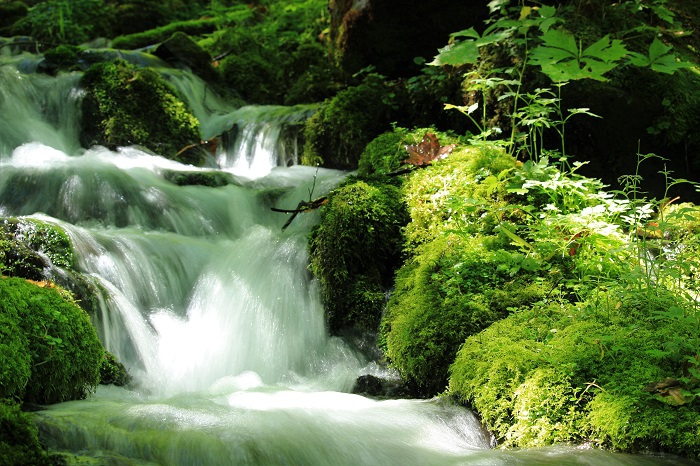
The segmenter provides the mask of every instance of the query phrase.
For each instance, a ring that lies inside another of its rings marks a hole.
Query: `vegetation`
[[[324,106],[307,121],[304,133],[305,143],[302,162],[309,165],[321,164],[339,168],[352,169],[357,167],[360,156],[365,146],[378,135],[388,130],[392,111],[391,102],[387,102],[388,87],[381,77],[372,74],[361,84],[345,89],[326,102]]]
[[[153,70],[148,68],[138,68],[121,60],[110,62],[103,62],[92,66],[81,79],[81,85],[88,91],[83,101],[83,144],[87,146],[99,144],[111,147],[139,144],[155,152],[177,159],[179,149],[200,141],[199,122],[176,95],[174,90]],[[184,163],[198,164],[199,160],[179,160]],[[188,150],[183,156],[194,153]]]
[[[0,280],[0,299],[3,303],[3,335],[14,335],[10,341],[2,344],[3,352],[9,352],[3,359],[9,362],[3,369],[2,398],[11,398],[38,403],[53,403],[66,400],[83,398],[94,389],[99,382],[99,371],[104,351],[87,314],[74,303],[68,302],[55,288],[41,287],[18,278],[5,278]]]
[[[331,194],[322,212],[321,222],[314,230],[310,238],[311,269],[320,280],[321,289],[331,332],[336,334],[352,329],[361,332],[376,332],[385,302],[385,292],[390,283],[393,271],[399,262],[401,251],[401,229],[408,219],[397,188],[389,183],[355,181],[337,189]]]
[[[11,403],[0,403],[0,463],[4,465],[25,466],[35,465],[40,466],[55,464],[59,464],[50,459],[40,444],[37,429],[33,422],[30,414],[22,412],[17,404]]]
[[[2,5],[0,30],[31,35],[44,48],[46,72],[85,70],[85,144],[140,144],[166,157],[199,140],[198,122],[156,72],[99,56],[76,45],[105,36],[115,48],[132,49],[156,46],[168,61],[193,58],[186,66],[247,102],[257,104],[323,103],[305,123],[303,163],[359,171],[331,193],[310,239],[311,271],[318,277],[332,334],[378,334],[378,345],[417,396],[450,395],[476,410],[502,446],[524,447],[579,441],[622,451],[660,450],[700,458],[700,319],[699,298],[700,209],[676,196],[697,193],[697,185],[674,177],[666,162],[697,169],[700,79],[693,67],[700,45],[684,26],[697,21],[698,6],[676,0],[566,1],[557,7],[499,0],[488,3],[493,14],[486,24],[455,32],[430,64],[418,56],[414,64],[425,65],[418,75],[393,79],[376,74],[371,66],[349,77],[328,53],[326,0],[277,2],[83,1],[52,0]],[[11,364],[1,368],[0,395],[14,400],[53,401],[84,396],[95,386],[100,365],[104,382],[128,383],[128,377],[110,355],[103,357],[82,312],[51,289],[41,289],[18,279],[2,279],[1,350]],[[0,263],[5,273],[40,280],[45,260],[16,236],[22,228],[7,222],[0,231]],[[455,145],[449,156],[414,166],[407,163],[408,151],[430,131],[444,147]],[[617,119],[645,133],[646,140],[673,149],[673,162],[643,151],[639,135],[613,120],[600,118],[611,96],[622,96]],[[51,262],[69,268],[73,260],[61,233],[37,233]],[[627,169],[612,189],[590,174],[589,147],[612,174]],[[172,183],[219,186],[230,182],[224,175],[167,174]],[[652,174],[663,181],[657,201],[642,190],[643,181]],[[11,404],[1,404],[2,416],[21,426],[27,419]],[[35,433],[18,428],[33,446]]]

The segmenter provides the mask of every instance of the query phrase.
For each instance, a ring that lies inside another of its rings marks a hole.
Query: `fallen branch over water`
[[[288,220],[283,226],[282,229],[286,229],[291,223],[294,219],[299,213],[306,212],[317,209],[323,205],[328,202],[327,195],[308,202],[306,201],[300,201],[295,209],[280,209],[273,207],[270,209],[275,212],[287,213],[287,214],[291,213],[292,215]]]

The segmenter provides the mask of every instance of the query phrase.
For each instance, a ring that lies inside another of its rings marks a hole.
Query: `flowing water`
[[[657,456],[632,456],[574,447],[560,447],[520,451],[493,449],[492,440],[472,413],[445,400],[374,400],[350,393],[357,376],[365,374],[393,377],[327,332],[316,286],[307,269],[306,239],[318,213],[299,215],[287,230],[280,229],[286,216],[271,211],[269,207],[292,208],[301,200],[326,193],[346,176],[343,172],[296,166],[295,129],[312,108],[230,108],[212,97],[196,111],[210,137],[220,132],[230,135],[217,160],[220,169],[232,173],[236,182],[224,187],[178,186],[166,180],[173,171],[210,171],[181,165],[128,146],[115,152],[99,147],[83,150],[78,145],[80,91],[74,74],[50,77],[19,71],[17,65],[32,59],[13,57],[0,67],[0,216],[31,216],[60,225],[71,237],[78,259],[78,268],[102,289],[94,322],[103,343],[125,363],[136,381],[133,388],[101,387],[88,399],[45,407],[36,417],[49,449],[93,457],[98,464],[197,465],[407,465],[602,464],[627,465],[683,464],[679,459]],[[169,75],[189,98],[203,100],[201,80],[170,70]]]

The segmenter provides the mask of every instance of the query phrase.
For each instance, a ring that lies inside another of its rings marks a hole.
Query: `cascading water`
[[[490,438],[470,412],[445,400],[374,400],[348,393],[358,375],[381,372],[338,338],[328,337],[314,280],[307,271],[306,238],[318,214],[301,215],[283,232],[284,217],[270,211],[271,205],[290,209],[307,196],[313,180],[317,196],[326,193],[346,175],[342,172],[289,165],[290,158],[278,149],[285,125],[309,109],[292,109],[283,119],[281,109],[243,109],[214,117],[239,128],[219,157],[221,168],[240,175],[237,183],[222,187],[178,186],[167,181],[167,172],[196,170],[132,148],[79,150],[77,143],[78,96],[75,75],[50,77],[21,74],[14,66],[0,66],[0,118],[12,128],[0,131],[0,216],[32,215],[60,225],[70,235],[78,260],[78,268],[99,286],[100,313],[93,318],[104,345],[127,365],[136,381],[134,388],[101,387],[90,399],[49,406],[36,414],[45,443],[53,450],[91,456],[104,464],[212,465],[251,464],[338,465],[565,464],[672,464],[663,458],[637,457],[570,448],[517,451],[492,450]]]

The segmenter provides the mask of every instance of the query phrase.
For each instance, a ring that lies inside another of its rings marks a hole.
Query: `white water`
[[[316,175],[315,196],[324,194],[342,179],[345,173],[294,166],[286,169],[256,138],[257,131],[237,131],[241,138],[219,155],[222,167],[239,174],[239,184],[222,187],[177,186],[166,181],[164,174],[172,170],[194,170],[129,147],[112,152],[100,147],[84,151],[77,146],[77,93],[71,88],[76,76],[50,78],[19,74],[8,66],[1,68],[3,100],[0,104],[2,123],[0,134],[0,216],[35,215],[63,226],[73,241],[80,269],[104,289],[95,325],[105,346],[128,366],[136,382],[132,390],[103,386],[90,399],[54,405],[37,414],[43,436],[50,449],[94,456],[103,464],[222,465],[238,464],[346,465],[559,464],[673,464],[659,458],[635,457],[571,448],[519,451],[490,450],[491,441],[470,412],[445,400],[373,400],[348,393],[358,375],[382,372],[350,349],[342,340],[328,336],[315,283],[307,271],[306,239],[318,213],[299,215],[287,230],[281,231],[285,216],[270,211],[271,205],[290,209],[307,196]],[[251,108],[215,117],[235,121],[239,127],[269,128],[262,139],[278,146],[283,122],[242,116]]]

